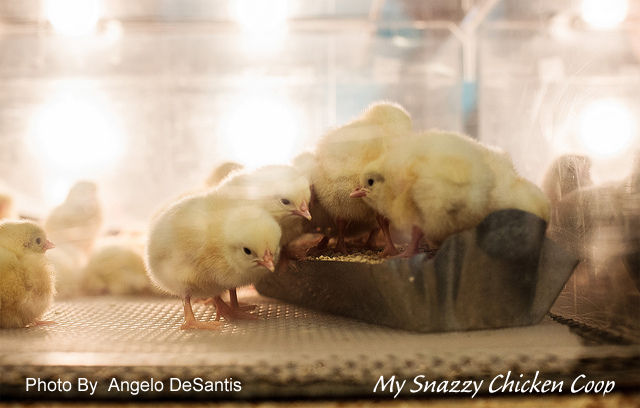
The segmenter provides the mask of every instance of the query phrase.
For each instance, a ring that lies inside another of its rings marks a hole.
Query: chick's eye
[[[291,203],[290,200],[286,199],[287,198],[283,198],[279,201],[284,205],[289,205]]]
[[[42,242],[40,237],[37,237],[35,241],[37,245],[40,245],[41,243]]]
[[[367,183],[369,186],[373,186],[374,182],[375,181],[371,178],[370,177],[367,181]]]
[[[243,251],[246,255],[250,255],[251,254],[251,250],[249,248],[245,247],[243,247]]]

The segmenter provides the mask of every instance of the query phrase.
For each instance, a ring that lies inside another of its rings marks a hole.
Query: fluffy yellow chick
[[[214,168],[204,183],[207,188],[212,188],[217,186],[221,184],[225,179],[229,177],[236,172],[240,171],[245,167],[239,163],[233,162],[225,162]]]
[[[376,213],[363,201],[350,198],[350,194],[359,184],[359,177],[367,164],[379,158],[385,151],[398,142],[398,139],[410,133],[412,127],[410,115],[399,105],[391,103],[376,103],[367,108],[360,117],[347,124],[325,134],[318,144],[316,151],[316,165],[313,170],[311,180],[319,202],[336,221],[338,236],[336,250],[347,253],[344,237],[347,224],[353,222],[361,222],[369,224],[371,229],[376,229]],[[387,228],[384,235],[388,238],[385,252],[396,250],[393,246],[389,247],[390,239]]]
[[[365,202],[390,219],[396,228],[412,232],[411,242],[403,255],[410,256],[417,252],[420,240],[424,237],[431,246],[437,246],[450,235],[475,226],[491,212],[500,209],[514,208],[532,212],[548,221],[548,201],[535,185],[518,176],[508,156],[500,151],[485,146],[466,136],[450,132],[430,131],[411,136],[392,147],[384,156],[366,166],[360,178],[360,187],[354,191],[354,196],[362,197]]]
[[[82,181],[77,183],[71,188],[65,201],[59,206],[54,209],[45,221],[45,230],[52,240],[61,244],[72,244],[88,255],[91,251],[102,224],[102,213],[97,194],[97,188],[94,182]]]
[[[220,322],[202,322],[195,319],[191,305],[191,298],[204,298],[213,297],[218,313],[226,318],[247,318],[251,316],[236,308],[231,308],[219,297],[224,291],[254,283],[269,271],[274,271],[279,252],[281,229],[276,220],[263,208],[227,198],[215,191],[206,195],[200,195],[178,201],[156,218],[151,228],[146,251],[147,272],[152,280],[162,289],[183,298],[185,319],[182,329],[217,329]]]
[[[136,251],[128,246],[120,245],[109,245],[94,250],[87,264],[82,271],[82,281],[81,285],[83,293],[90,295],[120,295],[153,294],[153,288],[146,274],[143,257]]]
[[[43,253],[55,246],[48,240],[46,234],[37,224],[26,221],[5,221],[0,224],[0,328],[18,328],[33,324],[46,324],[52,322],[43,322],[38,320],[44,313],[51,303],[55,292],[53,271],[47,263]]]

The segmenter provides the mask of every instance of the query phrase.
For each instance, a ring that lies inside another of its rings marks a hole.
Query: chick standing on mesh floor
[[[280,260],[284,263],[294,256],[288,250],[288,245],[295,239],[303,234],[305,224],[312,219],[308,207],[311,194],[310,183],[307,177],[293,166],[281,165],[267,165],[251,171],[239,172],[237,169],[230,174],[217,189],[218,194],[243,205],[255,205],[269,212],[280,225],[282,233],[280,244]],[[230,291],[231,304],[234,309],[238,307],[237,296],[235,289]]]
[[[269,271],[273,272],[278,258],[281,229],[276,220],[265,210],[257,206],[229,199],[215,192],[182,199],[155,217],[150,230],[146,252],[147,271],[153,282],[166,291],[183,298],[185,321],[181,329],[218,329],[221,323],[217,321],[204,322],[196,320],[191,307],[191,298],[214,298],[218,316],[230,319],[254,318],[256,317],[238,308],[230,308],[220,296],[224,291],[251,284],[263,277]]]

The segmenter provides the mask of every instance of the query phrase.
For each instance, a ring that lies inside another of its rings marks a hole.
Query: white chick
[[[38,320],[50,306],[55,292],[53,271],[47,263],[43,253],[55,246],[48,240],[46,234],[37,224],[26,221],[5,221],[0,224],[0,328],[18,328],[32,325],[47,324],[52,322],[43,322]]]
[[[185,319],[182,329],[218,329],[220,322],[202,322],[195,319],[191,305],[191,298],[214,298],[218,316],[228,318],[247,318],[251,316],[236,308],[231,308],[219,297],[224,291],[251,284],[263,277],[266,272],[275,270],[274,262],[278,259],[281,230],[276,220],[266,211],[259,207],[228,199],[215,191],[206,195],[200,195],[178,201],[155,219],[150,231],[146,253],[147,272],[154,283],[167,292],[180,296],[183,300]]]
[[[52,240],[61,245],[68,243],[75,246],[87,255],[90,253],[102,224],[102,213],[97,194],[97,188],[94,182],[82,181],[77,183],[71,188],[65,201],[59,206],[54,209],[45,221],[45,230]]]
[[[376,213],[364,201],[351,199],[350,195],[359,184],[359,177],[366,165],[380,157],[385,151],[398,142],[398,138],[411,133],[412,126],[409,114],[399,105],[391,103],[376,103],[367,108],[360,117],[345,125],[329,132],[323,136],[316,149],[316,165],[313,171],[311,180],[319,202],[336,221],[337,229],[337,240],[336,251],[347,253],[344,237],[347,224],[353,222],[361,222],[370,225],[371,230],[376,229]],[[391,242],[388,227],[384,225],[382,218],[377,219],[382,225],[387,241],[385,253],[393,254],[395,250]]]
[[[7,193],[0,193],[0,219],[6,219],[13,218],[13,200],[11,196]]]
[[[309,180],[294,167],[285,165],[267,165],[250,172],[236,173],[225,181],[217,190],[222,195],[231,200],[258,205],[270,213],[280,225],[282,233],[280,244],[281,250],[281,259],[286,268],[287,261],[294,256],[288,249],[288,244],[304,233],[305,222],[311,219],[309,204],[311,193]],[[238,309],[237,296],[234,288],[230,292],[231,305],[234,309]]]
[[[425,237],[430,246],[436,247],[451,234],[476,226],[491,212],[501,209],[513,208],[531,212],[548,221],[548,200],[536,186],[518,176],[508,156],[500,151],[485,146],[466,136],[450,132],[430,131],[408,137],[403,143],[396,144],[382,157],[366,166],[361,176],[360,185],[354,192],[356,197],[363,197],[365,202],[390,219],[394,226],[404,231],[411,231],[411,243],[402,256],[412,256],[418,251],[420,240]]]
[[[235,173],[242,170],[244,166],[238,163],[234,162],[224,162],[218,166],[213,169],[208,177],[205,182],[205,186],[208,188],[213,188],[219,185],[226,179],[231,176]]]
[[[98,248],[94,251],[82,272],[82,291],[89,295],[145,295],[153,293],[153,288],[146,273],[143,257],[134,249],[125,245],[110,245]]]
[[[250,172],[240,173],[230,178],[217,189],[220,194],[230,199],[253,203],[267,210],[280,224],[282,228],[282,241],[280,245],[284,246],[303,233],[304,219],[311,220],[311,215],[309,211],[309,204],[311,192],[309,180],[294,167],[283,165],[270,165],[262,167]]]

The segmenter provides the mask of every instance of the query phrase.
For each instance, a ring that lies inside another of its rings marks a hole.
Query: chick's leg
[[[368,249],[374,250],[378,249],[377,244],[377,239],[380,228],[375,228],[370,231],[370,232],[365,243],[365,248]]]
[[[348,253],[347,248],[345,242],[345,231],[347,223],[345,219],[339,218],[336,219],[337,229],[337,241],[335,251],[341,253],[346,254]]]
[[[218,330],[222,324],[222,323],[215,321],[210,321],[204,322],[196,320],[195,316],[194,316],[191,304],[191,297],[186,295],[183,301],[185,320],[181,327],[182,330],[196,329],[213,330]]]
[[[225,320],[238,320],[242,319],[247,320],[257,320],[258,317],[247,312],[243,311],[239,309],[235,309],[231,306],[227,305],[224,301],[220,296],[217,296],[213,299],[216,306],[217,317],[216,318],[217,320],[220,316],[225,318]]]
[[[419,252],[420,242],[424,235],[423,231],[417,226],[413,226],[412,231],[412,236],[411,241],[405,251],[398,256],[406,258],[411,257]]]
[[[253,310],[258,306],[256,305],[244,304],[240,304],[237,299],[237,293],[235,288],[233,289],[229,289],[230,299],[230,305],[232,309],[239,310],[248,311]]]
[[[388,219],[382,215],[378,214],[376,217],[379,225],[383,232],[385,240],[385,246],[382,255],[383,257],[394,256],[400,252],[396,248],[393,242],[390,231],[390,224]]]

